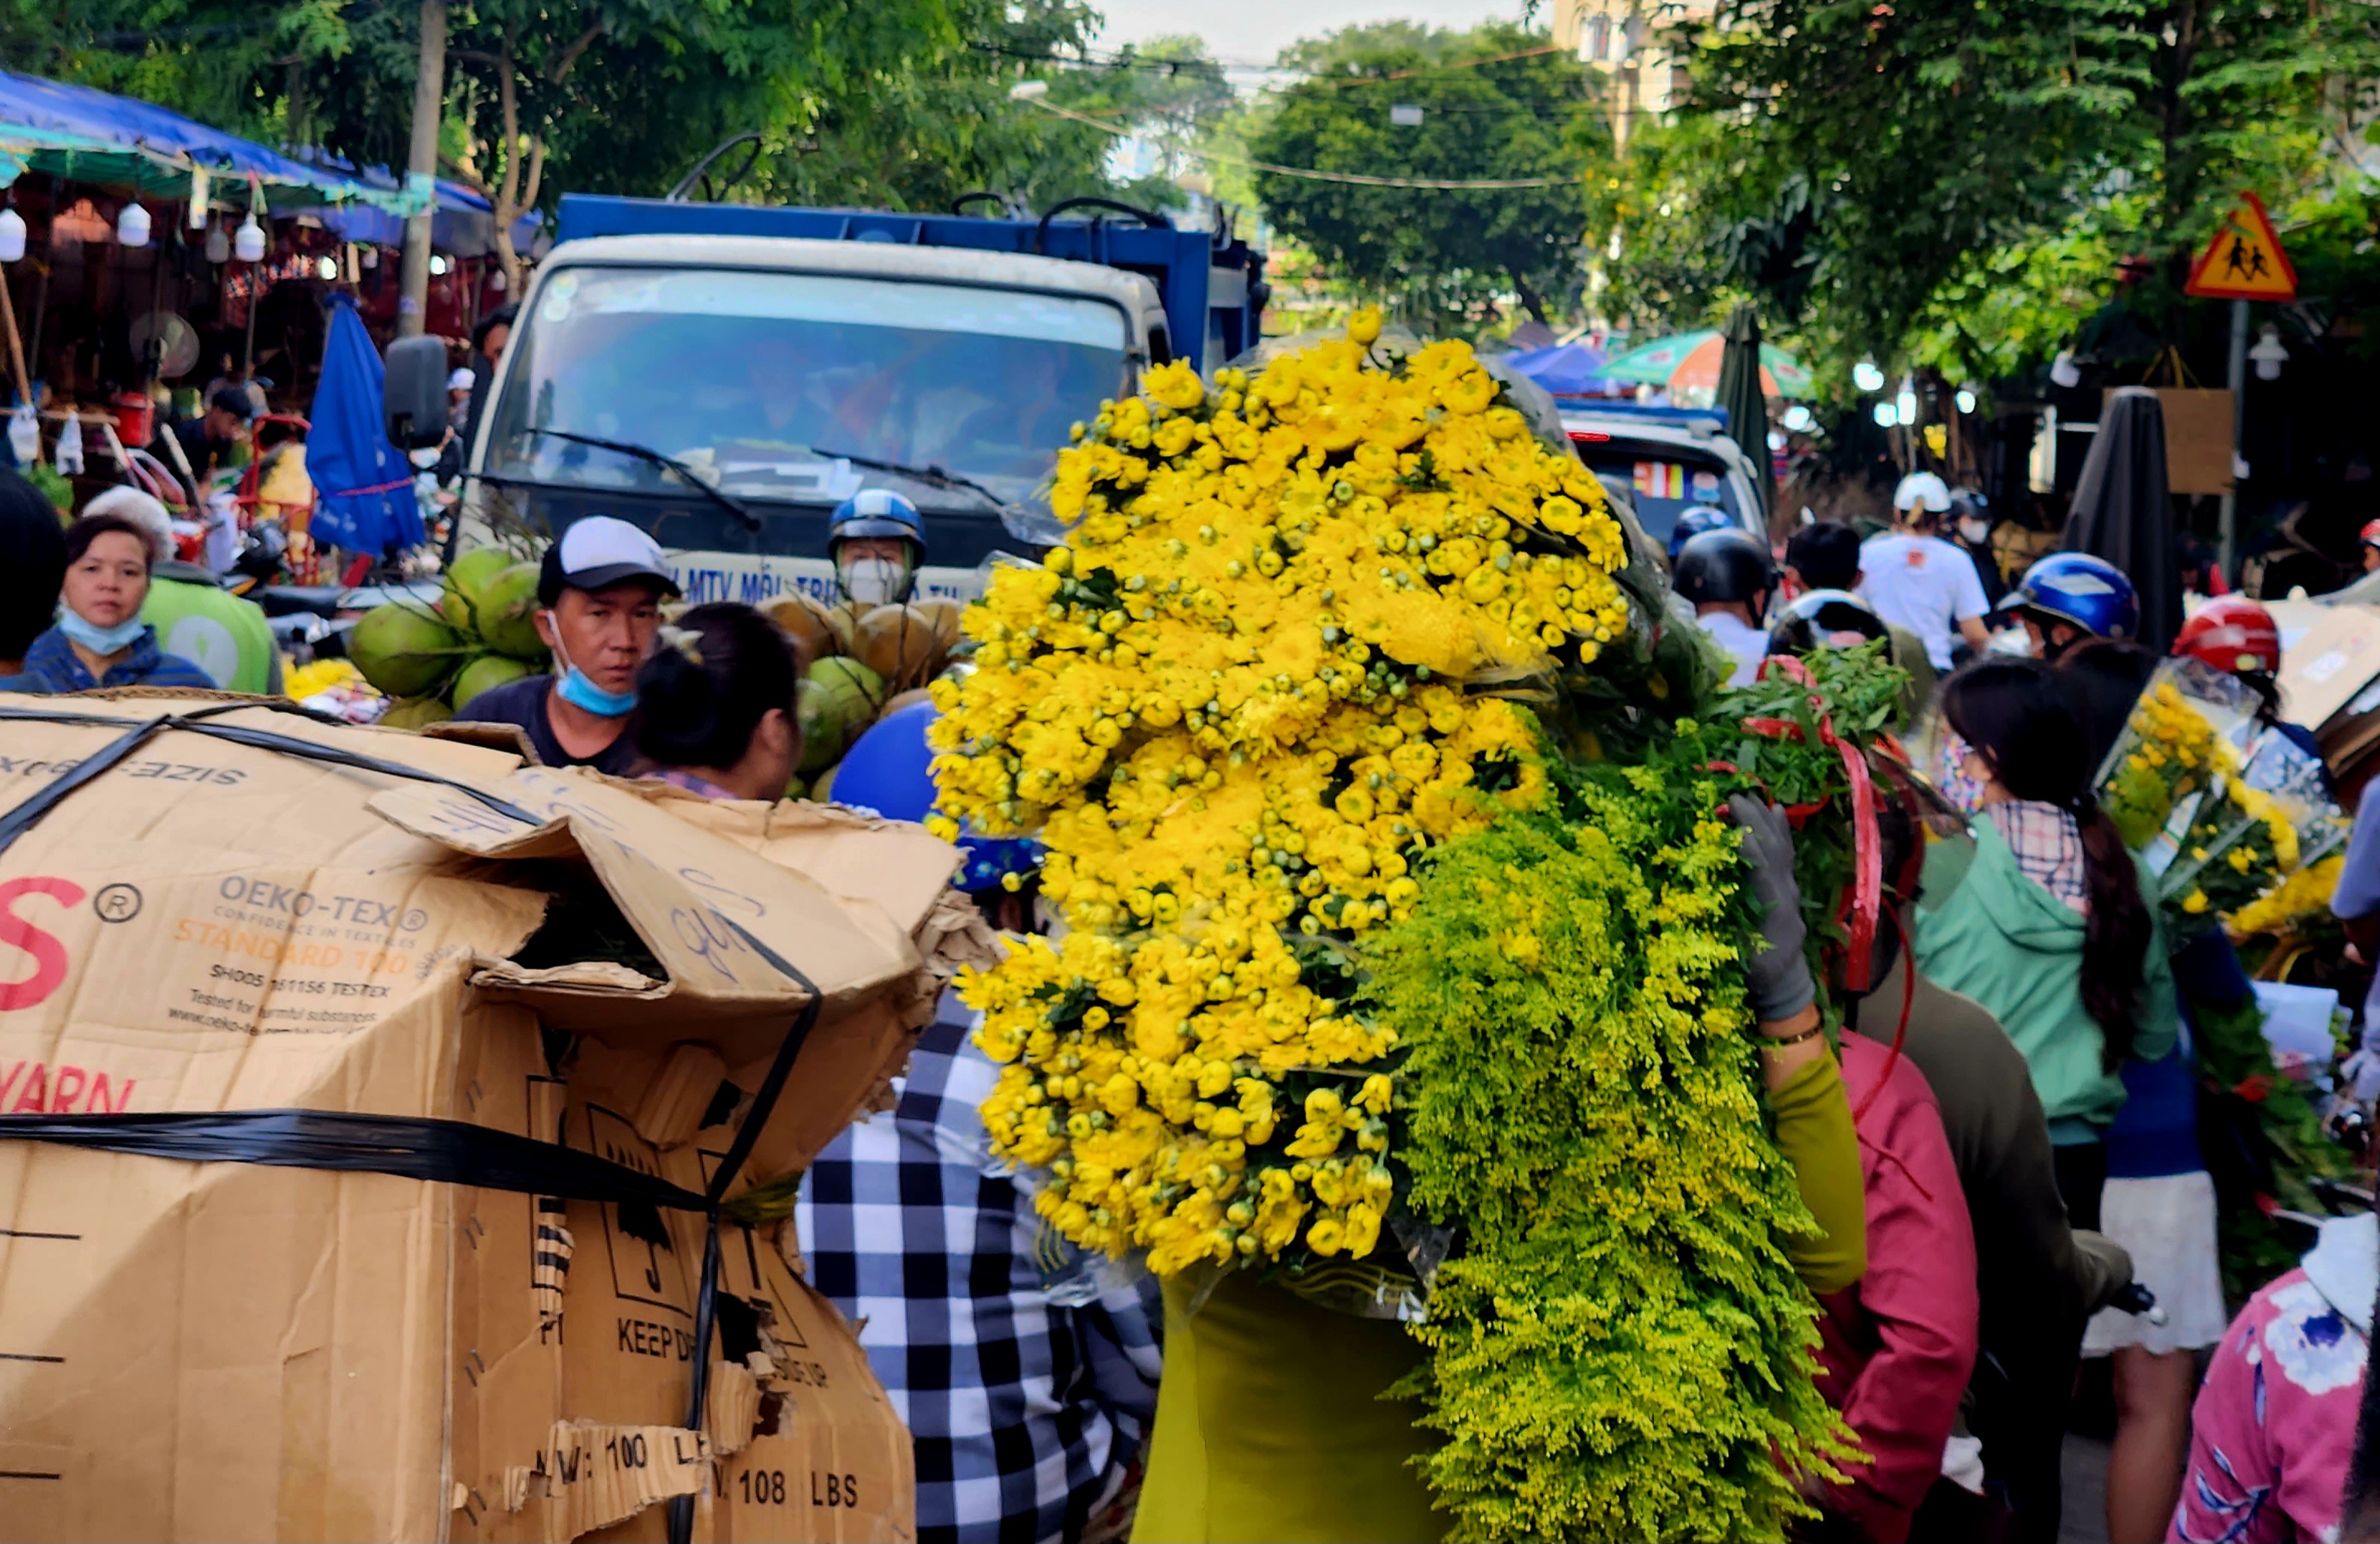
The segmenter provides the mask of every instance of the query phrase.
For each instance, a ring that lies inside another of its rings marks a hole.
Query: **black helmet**
[[[1780,614],[1770,629],[1768,653],[1800,655],[1821,648],[1845,647],[1889,638],[1888,626],[1862,598],[1841,590],[1815,590],[1800,595]]]
[[[1777,573],[1769,552],[1759,540],[1739,528],[1706,531],[1690,539],[1679,549],[1674,565],[1673,586],[1679,595],[1692,603],[1749,602],[1765,598],[1777,583]]]

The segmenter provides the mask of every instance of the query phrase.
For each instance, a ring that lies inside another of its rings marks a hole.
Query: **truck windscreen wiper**
[[[633,456],[667,469],[736,516],[750,531],[760,531],[764,522],[745,505],[701,477],[687,464],[645,446],[546,427],[533,427],[524,432],[529,434],[555,438]]]
[[[941,488],[972,492],[990,505],[995,509],[1004,513],[1012,507],[1007,501],[979,481],[931,466],[917,466],[866,456],[845,452],[812,446],[808,448],[816,456],[846,461],[853,465],[891,473]]]

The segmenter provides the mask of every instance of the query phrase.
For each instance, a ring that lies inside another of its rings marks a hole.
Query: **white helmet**
[[[1905,476],[1898,485],[1893,501],[1896,511],[1904,513],[1922,508],[1928,513],[1937,514],[1948,512],[1951,506],[1950,492],[1942,478],[1931,471],[1917,471]]]

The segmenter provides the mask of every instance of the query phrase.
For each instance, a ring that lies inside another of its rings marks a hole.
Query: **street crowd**
[[[2190,1003],[2241,998],[2248,983],[2219,930],[2169,952],[2146,876],[2094,796],[2099,770],[2162,656],[2145,648],[2132,580],[2103,559],[2066,552],[2001,573],[1981,505],[1923,471],[1900,483],[1889,530],[1805,523],[1777,550],[1722,514],[1689,514],[1669,542],[1674,602],[1748,683],[1770,656],[1875,644],[1911,678],[1900,713],[1932,789],[1964,829],[1949,842],[1903,808],[1880,823],[1890,914],[1860,979],[1825,983],[1847,1019],[1839,1046],[1817,1029],[1786,821],[1747,799],[1735,811],[1771,946],[1747,967],[1767,1046],[1771,1114],[1824,1234],[1794,1257],[1819,1304],[1821,1384],[1863,1451],[1840,1479],[1812,1479],[1810,1538],[2057,1538],[2061,1523],[2061,1443],[2083,1365],[2105,1362],[2116,1412],[2105,1522],[2113,1539],[2247,1540],[2378,1537],[2358,1432],[2380,1250],[2369,1213],[2328,1221],[2301,1264],[2231,1306],[2217,1263],[2216,1191],[2201,1148]],[[1167,1537],[1185,1487],[1206,1487],[1202,1538],[1263,1538],[1271,1499],[1222,1493],[1150,1447],[1164,1356],[1158,1288],[1128,1266],[1050,1245],[1028,1177],[991,1161],[979,1111],[995,1075],[954,998],[923,1034],[891,1108],[859,1120],[808,1171],[794,1218],[811,1280],[845,1312],[915,1439],[918,1536],[931,1540],[1111,1539]],[[670,566],[649,535],[619,520],[584,518],[545,550],[536,624],[554,669],[479,695],[458,717],[517,727],[539,761],[663,781],[709,798],[774,800],[801,762],[795,646],[760,613],[734,602],[677,609]],[[159,641],[200,609],[237,640],[244,690],[270,691],[279,662],[260,613],[176,561],[164,508],[130,489],[101,495],[67,525],[30,483],[0,474],[0,694],[223,684]],[[924,702],[890,711],[847,755],[832,788],[839,803],[919,821],[934,805]],[[858,495],[835,515],[828,551],[854,599],[902,600],[926,553],[916,509],[882,492]],[[2282,734],[2281,630],[2254,601],[2212,596],[2183,625],[2172,651],[2240,678]],[[1005,930],[1046,929],[1032,843],[968,838],[957,882]],[[2332,906],[2364,949],[2380,942],[2380,800],[2363,799]]]

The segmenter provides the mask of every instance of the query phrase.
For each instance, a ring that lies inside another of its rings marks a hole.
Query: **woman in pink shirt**
[[[1837,1524],[1849,1524],[1861,1538],[1900,1544],[1910,1537],[1912,1519],[1942,1476],[1945,1450],[1977,1355],[1979,1305],[1973,1237],[1964,1196],[1934,1094],[1913,1064],[1863,1035],[1844,1034],[1840,1050],[1842,1077],[1854,1117],[1863,1172],[1868,1269],[1855,1286],[1822,1297],[1820,1389],[1841,1414],[1867,1457],[1843,1466],[1846,1481],[1813,1497]]]
[[[2319,1241],[2299,1268],[2279,1277],[2252,1296],[2217,1346],[2192,1410],[2193,1429],[2188,1473],[2167,1538],[2175,1544],[2257,1544],[2338,1538],[2342,1495],[2355,1445],[2358,1409],[2365,1380],[2375,1286],[2380,1281],[2380,1232],[2370,1213],[2325,1222]]]

